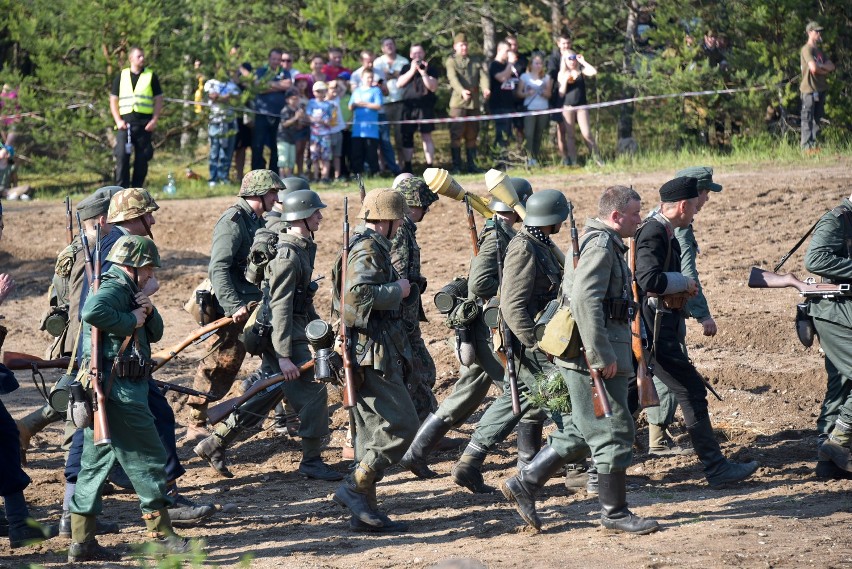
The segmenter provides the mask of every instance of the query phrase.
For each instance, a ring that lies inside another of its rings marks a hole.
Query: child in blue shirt
[[[364,163],[366,160],[371,176],[379,173],[378,157],[379,127],[377,123],[383,100],[381,90],[373,85],[374,74],[370,68],[362,70],[360,86],[353,91],[348,107],[353,110],[353,117],[351,151],[351,170],[358,175],[364,171]]]
[[[322,81],[316,81],[313,86],[314,98],[308,102],[306,113],[310,119],[311,123],[310,152],[312,167],[316,172],[316,179],[323,183],[330,183],[330,162],[332,155],[330,137],[331,133],[330,128],[334,105],[326,100],[327,90],[327,84]]]

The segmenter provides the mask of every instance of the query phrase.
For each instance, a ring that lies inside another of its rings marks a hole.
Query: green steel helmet
[[[308,218],[316,211],[327,207],[316,192],[309,190],[299,190],[287,194],[282,202],[283,210],[283,215],[281,216],[284,221],[294,221]]]
[[[396,187],[401,192],[405,198],[407,205],[411,207],[418,207],[427,208],[433,203],[438,201],[438,195],[431,191],[429,187],[423,179],[418,177],[410,177],[400,181]]]
[[[148,266],[161,267],[160,258],[157,247],[151,239],[145,236],[131,235],[126,235],[119,238],[111,248],[106,260],[113,263],[131,267],[139,268]]]
[[[311,189],[308,181],[303,178],[296,176],[292,176],[290,177],[285,177],[282,181],[287,191],[311,190]]]
[[[387,188],[378,188],[372,190],[366,194],[360,211],[357,216],[358,219],[376,221],[401,219],[410,212],[410,210],[403,194],[395,189]]]
[[[528,199],[533,192],[532,187],[529,181],[523,178],[512,177],[510,180],[518,196],[520,204],[525,206]]]
[[[526,216],[524,220],[524,225],[534,227],[544,227],[557,224],[560,224],[566,220],[570,211],[570,206],[566,198],[560,191],[553,189],[545,189],[531,195],[527,201],[526,208]]]
[[[142,188],[129,188],[116,192],[111,198],[107,215],[109,223],[115,223],[129,221],[143,216],[148,213],[152,213],[160,208],[148,191]]]
[[[492,197],[488,205],[489,209],[495,212],[500,213],[512,213],[514,210],[506,204],[495,197]]]
[[[241,184],[240,190],[238,195],[241,197],[262,196],[273,190],[278,191],[286,187],[277,173],[270,170],[261,169],[248,172],[244,177]]]

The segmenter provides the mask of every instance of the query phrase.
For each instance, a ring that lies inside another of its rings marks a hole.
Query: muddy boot
[[[202,440],[210,435],[210,433],[206,426],[207,420],[207,402],[199,405],[190,405],[190,409],[189,413],[190,417],[186,432],[182,440],[183,443],[189,443]]]
[[[501,491],[508,501],[512,503],[526,523],[538,531],[541,527],[541,521],[536,512],[535,496],[544,486],[548,480],[564,467],[566,459],[560,456],[551,446],[547,445],[538,452],[530,463],[521,470],[519,474],[504,481],[501,485]]]
[[[759,465],[756,461],[745,463],[739,463],[727,460],[722,453],[718,443],[715,438],[709,417],[706,417],[688,429],[695,451],[704,467],[705,476],[710,486],[714,488],[722,488],[746,479],[756,471]]]
[[[461,153],[461,148],[451,148],[452,163],[451,174],[457,175],[463,173]]]
[[[87,515],[71,514],[72,542],[69,547],[68,554],[68,563],[77,563],[91,561],[119,561],[122,557],[99,545],[95,538],[96,532],[96,517]]]
[[[589,481],[588,467],[585,460],[575,463],[566,464],[565,486],[568,493],[573,494],[578,493],[587,488]]]
[[[176,482],[172,481],[166,485],[167,490],[166,493],[173,501],[172,506],[168,507],[168,514],[173,526],[190,527],[194,526],[215,514],[216,510],[215,506],[211,504],[198,504],[187,498],[179,492]]]
[[[467,148],[466,151],[467,169],[467,173],[472,174],[476,174],[485,172],[477,166],[476,161],[477,152],[476,148]]]
[[[191,539],[180,537],[174,532],[168,510],[164,508],[156,512],[146,513],[142,515],[148,533],[148,537],[154,539],[154,543],[160,545],[164,551],[169,554],[178,554],[188,552],[191,548]]]
[[[226,466],[224,443],[218,433],[214,433],[206,438],[194,448],[195,454],[206,461],[220,475],[227,478],[233,478],[233,474]]]
[[[528,422],[520,421],[516,427],[518,459],[517,460],[517,467],[518,472],[531,462],[542,446],[543,423],[539,422]]]
[[[632,513],[628,508],[626,497],[626,472],[599,474],[599,501],[601,505],[601,524],[607,529],[626,532],[641,535],[652,533],[659,529],[659,525],[656,521],[643,518]]]
[[[71,519],[72,515],[69,510],[70,501],[75,492],[76,484],[72,483],[66,482],[65,494],[63,502],[63,511],[58,526],[58,536],[69,539],[72,535]],[[96,525],[96,534],[101,535],[119,533],[120,529],[118,524],[115,522],[102,521],[97,518]]]
[[[686,455],[694,454],[694,450],[690,448],[680,446],[674,443],[668,435],[664,426],[652,424],[648,424],[649,439],[648,456],[663,456]]]
[[[820,446],[818,456],[821,461],[830,461],[839,469],[848,473],[852,473],[852,457],[850,454],[850,443],[852,443],[852,426],[839,419],[835,423],[834,428],[826,441]]]
[[[379,528],[384,525],[384,521],[370,503],[368,497],[372,494],[374,500],[376,472],[362,461],[336,490],[333,498],[336,503],[349,509],[352,513],[354,518],[367,525]]]
[[[46,405],[15,422],[19,431],[19,435],[22,463],[26,465],[26,452],[30,447],[31,438],[52,423],[63,419],[62,415],[46,404]]]
[[[419,478],[427,479],[439,476],[428,467],[428,459],[431,453],[436,449],[444,435],[450,430],[451,426],[440,418],[430,413],[422,424],[409,448],[398,464]]]
[[[344,474],[333,469],[323,462],[321,458],[322,440],[318,438],[302,438],[303,458],[298,468],[298,472],[307,478],[329,481],[338,481],[344,479]]]
[[[460,459],[454,466],[452,470],[452,478],[456,484],[463,487],[476,494],[488,494],[496,492],[496,488],[486,484],[484,481],[481,471],[487,452],[471,442],[468,445]]]
[[[588,496],[597,496],[599,493],[599,478],[596,464],[595,464],[593,459],[587,471],[588,479],[586,486],[586,492]]]

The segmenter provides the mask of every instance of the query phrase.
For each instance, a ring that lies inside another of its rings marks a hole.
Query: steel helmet
[[[557,224],[560,224],[566,220],[570,211],[570,206],[566,198],[560,191],[553,189],[546,189],[535,193],[527,199],[526,210],[526,216],[524,220],[524,225],[534,227],[544,227]]]
[[[316,192],[309,190],[299,190],[287,194],[282,202],[283,210],[282,220],[287,221],[294,221],[308,218],[316,211],[327,207]]]
[[[131,267],[139,268],[148,266],[161,267],[160,258],[157,247],[151,239],[145,236],[131,235],[126,235],[119,238],[111,248],[106,260],[113,263]]]
[[[402,193],[394,189],[387,188],[374,189],[367,193],[361,208],[357,216],[358,219],[376,221],[401,219],[410,212],[410,210]]]

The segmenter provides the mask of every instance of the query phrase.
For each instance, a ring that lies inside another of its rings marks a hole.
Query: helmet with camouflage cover
[[[148,266],[161,267],[160,258],[157,247],[151,239],[145,236],[131,235],[126,235],[119,238],[112,247],[106,259],[108,261],[113,263],[131,267],[139,268]]]
[[[431,191],[429,187],[423,179],[418,177],[410,177],[400,181],[396,187],[405,197],[407,205],[411,207],[418,207],[427,208],[433,203],[438,201],[438,195]]]
[[[410,210],[402,193],[394,189],[388,188],[378,188],[372,190],[366,194],[361,208],[357,216],[358,219],[376,221],[401,219],[410,212]]]
[[[526,216],[524,220],[524,225],[532,227],[544,227],[557,224],[560,224],[566,220],[570,211],[570,206],[565,196],[560,191],[553,189],[546,189],[535,193],[527,199],[526,210]]]
[[[148,191],[142,188],[130,188],[116,192],[112,197],[110,201],[107,221],[110,223],[117,223],[127,221],[141,217],[148,213],[154,212],[160,208]]]
[[[286,221],[294,221],[308,218],[318,210],[327,207],[316,192],[309,190],[298,190],[290,193],[286,195],[282,203],[283,207],[283,213],[282,218]]]
[[[282,181],[278,174],[270,170],[260,169],[248,172],[243,178],[239,193],[239,197],[262,196],[266,194],[270,191],[276,191],[285,189],[285,185]]]

